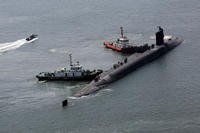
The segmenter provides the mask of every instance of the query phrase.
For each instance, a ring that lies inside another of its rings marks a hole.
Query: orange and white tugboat
[[[125,36],[124,35],[123,31],[123,27],[120,27],[121,33],[121,37],[117,39],[117,40],[113,42],[109,42],[107,41],[103,43],[105,47],[116,51],[124,53],[128,53],[130,54],[136,52],[135,47],[129,44],[129,39]]]

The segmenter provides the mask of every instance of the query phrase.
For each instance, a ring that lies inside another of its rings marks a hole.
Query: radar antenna
[[[123,31],[123,27],[120,27],[121,35],[122,39],[124,36]]]
[[[73,62],[72,61],[72,54],[69,54],[70,61],[70,65],[71,67]]]

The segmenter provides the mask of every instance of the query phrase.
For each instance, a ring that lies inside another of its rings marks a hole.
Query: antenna
[[[72,66],[72,54],[69,54],[70,62],[70,66]]]
[[[124,37],[123,32],[123,27],[120,27],[121,35],[122,39]]]

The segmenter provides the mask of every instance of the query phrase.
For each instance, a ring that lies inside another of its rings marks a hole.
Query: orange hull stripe
[[[111,45],[107,43],[104,43],[105,46],[111,49],[118,51],[122,51],[122,49],[115,46]]]

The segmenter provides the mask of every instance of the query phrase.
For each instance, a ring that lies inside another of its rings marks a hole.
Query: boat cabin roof
[[[74,71],[81,70],[82,70],[83,66],[79,64],[79,62],[78,60],[76,64],[72,64],[71,66],[71,70],[76,70]]]
[[[80,65],[72,65],[71,68],[71,70],[82,70],[83,67]]]
[[[120,42],[118,41],[123,42],[128,42],[130,40],[126,37],[120,37],[120,39],[119,37],[117,41]]]

